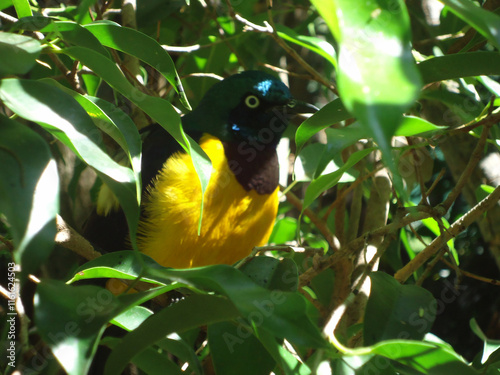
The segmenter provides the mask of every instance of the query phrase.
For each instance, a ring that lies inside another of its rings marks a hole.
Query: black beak
[[[319,109],[315,106],[311,104],[305,102],[299,101],[295,99],[291,99],[287,104],[286,106],[289,111],[289,113],[293,114],[312,113],[319,111]]]

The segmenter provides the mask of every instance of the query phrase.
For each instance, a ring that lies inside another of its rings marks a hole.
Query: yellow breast
[[[278,187],[273,193],[266,195],[257,194],[254,190],[246,191],[236,179],[228,165],[222,144],[217,138],[206,135],[201,138],[200,145],[210,158],[213,165],[213,171],[205,195],[201,233],[198,237],[197,229],[200,214],[201,194],[198,178],[190,157],[184,153],[175,154],[167,160],[149,192],[149,197],[145,205],[146,219],[142,220],[139,227],[139,249],[162,265],[177,268],[186,268],[214,264],[232,264],[250,254],[253,247],[264,245],[269,239],[277,213],[278,203]]]

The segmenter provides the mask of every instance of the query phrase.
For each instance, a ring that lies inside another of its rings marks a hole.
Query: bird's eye
[[[256,108],[260,105],[260,101],[259,100],[256,96],[252,95],[250,95],[245,98],[245,102],[246,106],[252,109]]]

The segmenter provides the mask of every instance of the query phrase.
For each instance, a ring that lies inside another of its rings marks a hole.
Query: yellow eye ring
[[[245,98],[245,105],[250,108],[253,109],[257,108],[260,104],[260,100],[255,96],[254,95],[250,95]]]

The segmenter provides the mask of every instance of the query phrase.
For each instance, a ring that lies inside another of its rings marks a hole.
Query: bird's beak
[[[305,102],[299,101],[295,99],[291,99],[286,105],[288,111],[293,114],[314,113],[318,111],[320,110],[315,106],[311,104]]]

